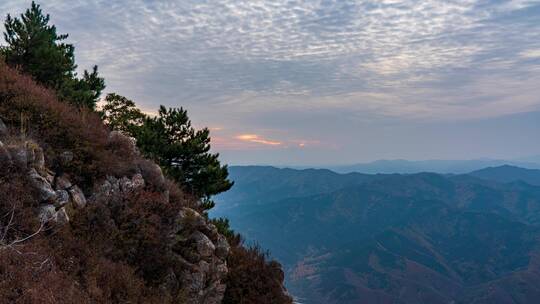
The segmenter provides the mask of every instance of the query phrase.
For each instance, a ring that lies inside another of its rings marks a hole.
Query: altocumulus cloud
[[[540,1],[524,0],[428,0],[424,1],[400,0],[357,1],[349,0],[272,0],[159,1],[137,0],[74,0],[70,1],[48,0],[41,3],[61,32],[69,32],[77,47],[77,57],[82,69],[97,63],[108,81],[108,89],[133,98],[145,109],[150,110],[160,103],[187,107],[196,119],[205,124],[219,124],[230,139],[240,133],[265,131],[279,142],[301,137],[306,141],[324,140],[313,134],[322,115],[326,119],[345,117],[358,120],[383,119],[416,120],[437,120],[476,119],[537,110],[540,102]],[[29,4],[16,0],[5,0],[0,3],[0,14],[19,13]],[[294,113],[294,118],[288,119],[284,113]]]

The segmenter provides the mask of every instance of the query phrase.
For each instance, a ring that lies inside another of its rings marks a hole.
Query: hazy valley
[[[540,171],[508,166],[488,168],[462,175],[444,175],[432,173],[370,175],[357,173],[339,174],[323,169],[298,170],[250,166],[229,168],[236,187],[218,197],[218,205],[212,216],[226,216],[231,219],[234,228],[250,240],[258,242],[285,265],[288,287],[299,302],[312,303],[450,303],[492,303],[496,301],[528,303],[540,297],[540,290],[536,287],[540,272],[538,256],[540,241],[540,188],[538,182]]]

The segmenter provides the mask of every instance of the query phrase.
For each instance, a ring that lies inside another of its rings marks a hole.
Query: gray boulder
[[[230,246],[228,242],[224,236],[223,235],[219,235],[217,236],[217,240],[215,243],[215,252],[216,256],[222,259],[226,259],[228,255],[230,250]]]
[[[33,168],[31,168],[28,173],[28,174],[32,181],[35,188],[38,190],[40,203],[41,202],[51,201],[56,198],[56,193],[53,189],[49,182],[43,177]]]
[[[199,231],[196,231],[191,234],[190,239],[191,240],[195,243],[196,249],[199,254],[203,259],[207,259],[211,257],[214,253],[215,249],[215,245],[212,242],[206,235]]]
[[[11,155],[10,153],[4,144],[0,141],[0,166],[8,164],[11,164]]]
[[[86,197],[85,196],[81,189],[77,186],[72,186],[68,191],[71,198],[71,201],[74,207],[80,209],[85,207],[87,203]]]
[[[208,225],[205,218],[193,209],[184,207],[180,210],[176,220],[176,225],[175,230],[178,231],[193,229],[196,230],[207,230]]]
[[[7,127],[1,118],[0,119],[0,136],[6,136],[8,133],[8,129]]]
[[[69,193],[65,190],[56,190],[56,196],[54,204],[55,207],[59,208],[63,207],[69,203],[70,201],[70,197]]]
[[[150,185],[160,190],[166,190],[166,181],[163,173],[161,167],[156,164],[152,162],[148,161],[144,161],[139,164],[139,169],[141,173],[143,179]]]
[[[56,220],[56,207],[55,209],[54,205],[48,204],[40,207],[39,214],[40,221],[43,223],[48,222],[52,220]]]
[[[226,287],[224,283],[228,270],[226,260],[230,247],[225,237],[217,233],[217,229],[205,218],[195,210],[188,208],[182,208],[179,213],[176,220],[176,225],[174,229],[174,236],[170,239],[175,243],[171,246],[179,263],[180,267],[176,270],[176,274],[183,287],[182,288],[188,303],[214,304],[221,303]]]
[[[58,190],[68,190],[73,186],[69,179],[68,179],[66,175],[62,175],[58,177],[57,177],[54,181],[55,188]]]
[[[125,193],[130,193],[141,189],[144,188],[145,182],[141,174],[135,174],[131,179],[127,177],[123,177],[118,181],[120,190]]]
[[[42,223],[47,223],[52,222],[58,224],[64,224],[68,222],[69,222],[69,217],[67,213],[64,208],[61,208],[57,210],[55,206],[50,204],[48,205],[44,205],[40,207],[39,214],[39,218]]]
[[[44,175],[44,177],[52,186],[54,183],[54,178],[55,178],[54,174],[55,173],[50,170],[46,169],[43,175]],[[55,188],[55,189],[59,190],[56,188]],[[65,189],[60,189],[63,190]]]

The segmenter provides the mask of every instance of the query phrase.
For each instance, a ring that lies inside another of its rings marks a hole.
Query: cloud
[[[282,145],[282,142],[263,138],[261,136],[254,134],[242,134],[235,137],[235,138],[239,140],[248,142],[260,144],[273,146],[277,146]]]
[[[395,111],[394,104],[409,103],[406,108],[431,107],[432,117],[449,117],[437,97],[460,89],[460,83],[442,82],[449,77],[466,77],[471,68],[479,73],[498,73],[503,79],[508,71],[496,71],[483,64],[485,60],[500,57],[506,60],[507,68],[525,69],[519,58],[536,58],[539,49],[540,33],[535,24],[540,2],[520,0],[507,1],[437,0],[421,1],[285,0],[147,1],[142,0],[106,2],[100,0],[88,1],[70,1],[50,0],[42,2],[44,9],[50,13],[60,32],[68,31],[77,46],[77,58],[82,69],[97,63],[108,80],[108,90],[130,95],[147,109],[157,102],[173,105],[179,102],[189,108],[195,105],[213,105],[225,102],[238,107],[247,106],[265,112],[267,105],[284,97],[299,100],[311,99],[315,106],[334,107],[344,95],[364,96],[376,94],[393,101],[373,108],[373,100],[357,99],[354,111],[373,111],[377,115]],[[0,4],[0,14],[21,12],[26,4],[15,0],[8,0]],[[438,88],[416,100],[406,100],[408,96],[432,82],[438,83]],[[238,99],[250,92],[251,98],[242,102]],[[528,69],[522,72],[536,74],[537,70]],[[401,116],[409,118],[410,112],[404,111]],[[296,107],[290,102],[286,107]]]
[[[253,150],[260,150],[269,149],[273,151],[280,150],[290,150],[308,148],[320,148],[323,147],[320,140],[304,139],[298,139],[288,134],[279,134],[283,137],[280,140],[272,139],[266,137],[258,134],[236,134],[232,135],[225,130],[219,130],[219,134],[212,136],[212,145],[215,150],[224,151]],[[267,132],[272,132],[272,130],[263,130]],[[332,149],[333,147],[329,146],[328,148]]]
[[[525,50],[520,53],[521,57],[526,58],[540,58],[540,49],[531,49],[529,50]]]

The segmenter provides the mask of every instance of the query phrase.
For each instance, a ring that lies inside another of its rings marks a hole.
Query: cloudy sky
[[[194,124],[211,128],[214,150],[220,152],[224,161],[233,164],[319,165],[352,163],[386,158],[427,159],[516,158],[540,154],[540,0],[448,0],[444,1],[380,0],[361,1],[347,0],[179,0],[175,1],[125,0],[44,0],[39,2],[61,33],[69,33],[71,42],[76,45],[76,59],[82,69],[97,64],[106,80],[108,92],[116,92],[132,99],[148,113],[162,105],[187,108]],[[0,15],[19,14],[30,4],[20,0],[1,0]]]

